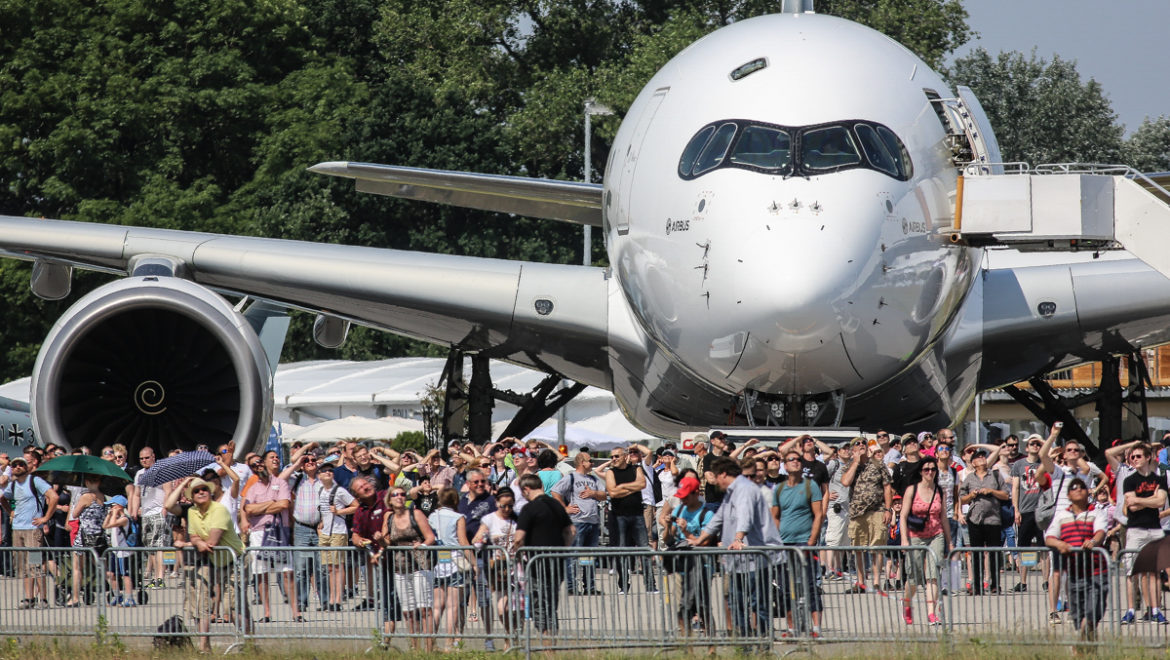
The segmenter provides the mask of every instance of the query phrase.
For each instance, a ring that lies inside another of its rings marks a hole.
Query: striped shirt
[[[1075,549],[1081,548],[1085,541],[1091,538],[1099,531],[1106,531],[1106,522],[1105,509],[1091,509],[1081,513],[1074,513],[1069,507],[1057,511],[1045,534],[1048,537],[1055,538],[1067,543]],[[1104,563],[1100,553],[1092,550],[1092,575],[1100,575],[1104,570]],[[1085,573],[1085,563],[1083,559],[1077,558],[1071,562],[1070,573],[1076,577],[1083,577]]]

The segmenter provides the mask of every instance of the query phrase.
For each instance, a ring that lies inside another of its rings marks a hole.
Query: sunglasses
[[[473,484],[486,483],[486,480],[482,479],[479,479],[475,480],[468,480],[467,483],[469,484]]]
[[[391,494],[391,497],[406,497],[406,493],[400,492],[396,492]]]
[[[800,462],[801,459],[798,457],[791,457],[793,458],[789,458],[785,459],[785,462]]]
[[[1070,448],[1066,448],[1065,451],[1068,452],[1074,452],[1079,453],[1083,450],[1077,447],[1072,447]]]
[[[210,489],[205,486],[201,486],[192,490],[192,495],[203,493],[210,493]]]
[[[1041,447],[1043,443],[1032,441],[1034,442],[1029,442],[1028,445],[1030,447]]]
[[[931,472],[938,471],[936,467],[923,466],[925,467],[920,468],[921,473],[922,472]]]
[[[1076,490],[1087,490],[1086,486],[1085,486],[1078,484],[1072,484],[1074,485],[1070,485],[1069,490],[1070,492]]]
[[[1006,446],[1010,448],[1016,448],[1019,446],[1018,443],[1006,443]]]
[[[122,459],[122,460],[126,459],[126,456],[123,454],[115,454],[114,457],[116,459]]]

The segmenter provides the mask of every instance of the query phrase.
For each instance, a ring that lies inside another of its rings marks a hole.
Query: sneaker
[[[876,589],[872,592],[874,593],[880,597],[888,598],[890,597],[888,593],[884,590]]]
[[[821,637],[821,629],[817,626],[813,626],[812,630],[810,634],[813,639],[817,639]]]
[[[890,591],[894,590],[894,588],[891,583],[889,579],[886,579],[883,584],[882,589],[882,590],[886,591]]]
[[[1026,592],[1027,590],[1027,584],[1022,582],[1015,585],[1012,589],[1012,591],[1017,593]]]
[[[626,593],[627,592],[623,589],[619,589],[617,593],[619,594],[617,595],[625,595]]]
[[[1167,625],[1169,622],[1163,612],[1159,611],[1152,616],[1151,621],[1154,623],[1162,625]]]
[[[1044,581],[1041,586],[1043,591],[1047,591],[1049,587],[1049,583],[1048,581]]]
[[[123,598],[121,594],[116,594],[110,593],[107,601],[109,605],[114,607],[121,606],[123,601]]]
[[[495,652],[496,650],[493,639],[488,639],[484,641],[484,652]]]
[[[853,586],[848,589],[846,589],[844,593],[849,594],[862,594],[866,592],[867,588],[863,585],[859,583],[855,583]]]
[[[646,592],[649,595],[657,595],[661,592],[657,589],[653,589]]]
[[[1120,621],[1120,625],[1129,625],[1135,623],[1135,612],[1131,609],[1126,612],[1123,616]],[[1053,612],[1050,618],[1055,617],[1059,620],[1059,613]]]
[[[133,597],[128,597],[122,602],[122,606],[128,608],[133,607],[137,607],[138,605]]]
[[[905,606],[903,609],[903,614],[906,625],[913,625],[913,621],[912,608],[909,606]]]
[[[368,598],[363,600],[354,607],[354,611],[370,611],[375,609],[375,604],[373,600]]]
[[[948,596],[950,592],[948,588],[943,588],[940,592],[942,596]]]
[[[940,625],[941,623],[937,615],[933,614],[929,614],[927,619],[929,625]]]
[[[1050,625],[1058,625],[1063,623],[1061,616],[1058,612],[1055,611],[1050,613],[1049,620]],[[1133,615],[1131,611],[1128,615],[1130,618],[1130,622],[1131,624]],[[1125,623],[1124,618],[1122,623]]]
[[[1057,612],[1064,612],[1068,610],[1067,603],[1062,599],[1058,599],[1057,604]]]

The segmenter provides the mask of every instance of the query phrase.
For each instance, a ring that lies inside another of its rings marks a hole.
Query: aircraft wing
[[[600,387],[612,387],[606,355],[609,281],[606,269],[270,239],[4,216],[0,216],[0,254],[60,268],[65,265],[126,275],[151,275],[159,263],[174,265],[175,273],[213,290],[246,295],[288,306],[317,312],[402,335],[476,351]]]
[[[515,214],[530,217],[560,220],[598,227],[602,225],[602,185],[512,176],[348,162],[322,162],[308,169],[312,172],[354,179],[357,191],[403,198],[436,202],[474,209]]]

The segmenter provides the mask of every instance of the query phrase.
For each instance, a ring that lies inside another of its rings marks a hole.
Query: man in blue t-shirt
[[[57,505],[58,495],[44,479],[32,475],[26,458],[18,457],[11,460],[12,479],[0,495],[0,506],[10,510],[13,531],[12,546],[16,548],[39,548],[44,546],[44,531]],[[24,579],[23,585],[25,597],[18,606],[22,609],[30,609],[37,605],[36,594],[39,587],[41,607],[48,607],[46,583],[41,567],[43,560],[41,552],[19,552],[16,556],[16,569]]]

